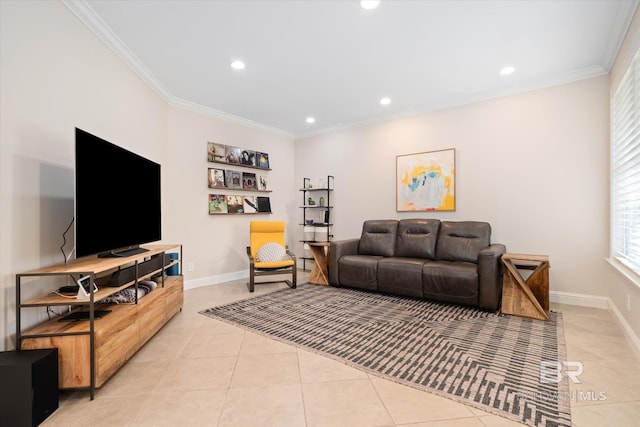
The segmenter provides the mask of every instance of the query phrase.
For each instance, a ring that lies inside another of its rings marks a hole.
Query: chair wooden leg
[[[294,290],[297,286],[297,268],[295,264],[293,267],[292,274],[293,280],[293,284],[292,288],[294,288]]]

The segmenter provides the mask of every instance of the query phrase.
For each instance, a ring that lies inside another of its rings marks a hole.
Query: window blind
[[[616,259],[640,276],[640,58],[640,49],[635,55],[612,100],[611,111],[611,151],[610,155],[611,169],[611,257]]]

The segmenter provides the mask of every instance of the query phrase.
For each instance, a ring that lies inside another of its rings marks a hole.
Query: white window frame
[[[611,187],[610,204],[610,217],[611,237],[610,246],[610,259],[620,263],[624,266],[625,274],[637,284],[640,284],[640,51],[638,49],[611,101],[610,182]]]

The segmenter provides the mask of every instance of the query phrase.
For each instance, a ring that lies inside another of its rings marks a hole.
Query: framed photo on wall
[[[455,211],[456,196],[455,191],[455,148],[442,150],[396,156],[396,211],[401,212],[428,211]]]

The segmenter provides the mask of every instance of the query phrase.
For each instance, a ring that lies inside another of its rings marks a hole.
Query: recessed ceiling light
[[[307,117],[306,119],[306,123],[311,124],[315,123],[315,118],[311,117]]]
[[[379,0],[361,0],[360,3],[361,7],[368,10],[375,9],[379,4],[380,3]]]
[[[386,97],[384,97],[380,99],[380,104],[383,105],[387,105],[391,103],[391,102],[390,98]]]
[[[231,62],[231,67],[237,70],[241,70],[245,68],[245,64],[243,61],[239,60],[233,60],[235,61]]]
[[[504,66],[500,71],[500,75],[507,75],[512,74],[515,70],[516,69],[512,66]]]

